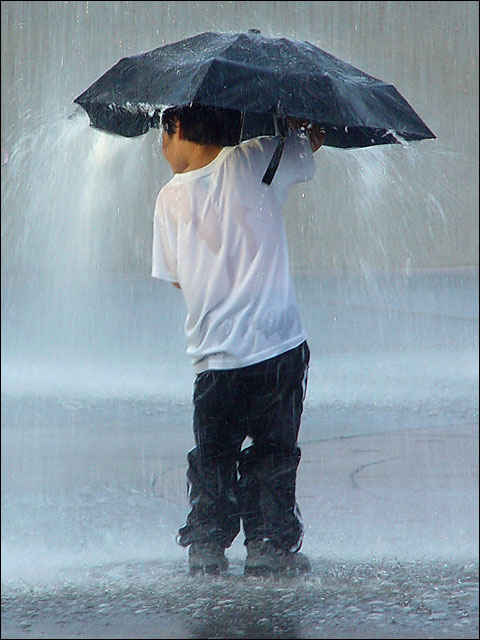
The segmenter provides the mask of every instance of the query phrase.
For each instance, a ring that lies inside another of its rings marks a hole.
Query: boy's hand
[[[300,128],[303,129],[309,138],[313,154],[325,143],[326,136],[324,127],[318,124],[293,118],[288,118],[287,121],[290,127],[295,130]]]

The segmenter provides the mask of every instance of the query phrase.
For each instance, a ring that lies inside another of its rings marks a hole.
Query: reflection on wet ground
[[[187,576],[186,555],[174,542],[174,534],[186,514],[185,455],[190,441],[190,406],[137,403],[70,403],[3,399],[2,406],[2,598],[2,638],[478,638],[478,494],[478,426],[471,425],[385,433],[371,425],[372,435],[347,437],[348,429],[336,438],[320,431],[320,413],[307,411],[303,442],[304,459],[299,478],[299,495],[307,528],[304,549],[313,561],[313,574],[301,579],[242,578],[243,547],[240,538],[228,553],[231,563],[229,577],[202,579]],[[388,459],[388,465],[373,462]]]
[[[241,561],[232,562],[230,573],[227,577],[188,577],[185,563],[146,563],[99,566],[60,584],[43,588],[6,590],[2,600],[4,638],[345,638],[478,638],[478,565],[440,562],[335,563],[317,559],[313,563],[313,573],[304,578],[243,578]]]

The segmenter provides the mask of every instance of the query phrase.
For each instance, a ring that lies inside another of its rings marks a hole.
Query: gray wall
[[[58,118],[65,120],[73,111],[72,100],[117,60],[205,30],[244,30],[255,26],[270,35],[284,35],[307,40],[367,72],[394,84],[439,138],[408,149],[398,147],[351,152],[323,148],[317,155],[317,175],[312,183],[294,190],[286,214],[293,266],[303,269],[338,268],[358,269],[469,266],[478,264],[478,2],[31,2],[2,2],[2,147],[10,157],[2,167],[3,269],[10,273],[51,263],[59,246],[77,247],[76,239],[68,240],[67,235],[81,232],[84,242],[93,248],[82,260],[103,260],[112,269],[149,271],[150,265],[151,226],[155,194],[171,174],[158,151],[158,136],[149,133],[143,142],[124,147],[111,172],[88,177],[96,192],[107,191],[112,196],[102,200],[102,221],[70,225],[72,216],[84,214],[71,205],[72,189],[82,189],[83,174],[77,170],[83,151],[62,148],[73,140],[56,139]]]

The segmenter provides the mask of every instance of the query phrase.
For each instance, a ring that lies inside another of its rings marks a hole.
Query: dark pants
[[[214,542],[225,548],[229,547],[240,530],[240,519],[243,524],[246,545],[249,541],[268,539],[279,549],[297,550],[302,544],[303,528],[295,497],[297,469],[301,454],[297,441],[307,382],[307,373],[310,354],[305,342],[298,347],[275,357],[247,367],[230,370],[207,370],[196,377],[194,388],[194,431],[196,447],[189,452],[187,476],[191,509],[185,525],[179,531],[177,540],[183,547],[195,542]],[[247,436],[251,438],[252,444],[242,450],[242,445]]]

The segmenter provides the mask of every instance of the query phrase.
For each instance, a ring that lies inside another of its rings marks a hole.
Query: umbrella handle
[[[262,179],[262,182],[268,185],[270,185],[277,170],[280,162],[284,147],[285,141],[285,133],[283,133],[280,138],[278,142],[277,146],[273,154],[269,164]]]

